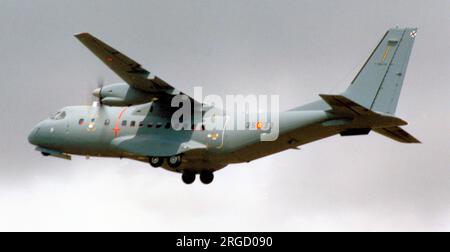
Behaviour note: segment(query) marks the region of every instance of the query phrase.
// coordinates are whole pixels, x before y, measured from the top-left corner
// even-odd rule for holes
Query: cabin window
[[[141,121],[139,124],[139,127],[143,127],[144,126],[144,122]]]
[[[148,128],[152,128],[153,127],[153,123],[148,123],[147,126]]]
[[[95,118],[92,118],[91,121],[93,124],[95,122]]]
[[[108,126],[110,124],[110,120],[108,119],[106,119],[104,123],[105,126]]]
[[[196,128],[195,124],[192,124],[191,126],[191,130],[194,131],[195,131],[195,127]]]
[[[201,127],[202,131],[205,131],[205,125],[203,123]]]
[[[84,123],[84,119],[80,119],[79,121],[79,125],[83,125]]]
[[[171,123],[169,122],[167,122],[165,126],[166,129],[170,129],[171,127]]]
[[[131,121],[130,126],[131,127],[135,127],[136,123],[135,121]]]
[[[156,128],[161,128],[162,127],[162,123],[157,123]]]
[[[122,122],[122,126],[126,127],[127,125],[127,120],[123,120]]]

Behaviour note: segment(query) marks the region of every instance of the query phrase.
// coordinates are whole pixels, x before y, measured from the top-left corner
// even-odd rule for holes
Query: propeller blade
[[[101,91],[104,86],[104,84],[105,82],[103,77],[98,77],[96,82],[88,85],[89,87],[88,86],[89,91],[85,93],[87,94],[86,98],[87,100],[87,104],[92,106],[93,107],[97,107],[102,105],[101,98]]]
[[[101,107],[102,103],[101,91],[104,86],[105,81],[103,77],[99,77],[97,80],[97,90],[96,88],[93,92],[93,95],[98,98],[98,102],[100,105]]]

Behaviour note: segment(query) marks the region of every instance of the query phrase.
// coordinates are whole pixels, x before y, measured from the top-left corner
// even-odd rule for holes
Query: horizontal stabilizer
[[[421,142],[404,130],[402,128],[398,127],[387,127],[389,128],[384,128],[372,129],[376,132],[387,137],[399,142],[404,143],[421,143]]]
[[[331,112],[341,116],[350,116],[354,118],[359,117],[365,117],[367,121],[370,118],[371,121],[370,128],[377,128],[398,126],[407,125],[407,122],[401,119],[394,116],[383,114],[370,110],[363,106],[355,102],[344,96],[340,95],[320,95],[321,98],[332,108]]]
[[[334,113],[335,112],[341,114],[348,114],[356,116],[357,115],[362,115],[374,113],[368,109],[341,95],[327,95],[321,94],[320,96],[328,105],[332,107]]]

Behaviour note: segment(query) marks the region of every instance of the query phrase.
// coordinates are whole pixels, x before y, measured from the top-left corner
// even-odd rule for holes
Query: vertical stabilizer
[[[417,32],[417,28],[407,28],[403,29],[397,28],[389,30],[378,45],[355,78],[350,86],[344,94],[348,98],[362,105],[371,110],[385,113],[394,114],[396,110],[409,59]]]

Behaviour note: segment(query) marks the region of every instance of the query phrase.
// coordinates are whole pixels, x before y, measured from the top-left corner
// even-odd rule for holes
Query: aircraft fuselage
[[[190,129],[184,130],[174,130],[171,124],[170,117],[160,116],[154,111],[149,111],[151,103],[142,105],[126,107],[115,107],[103,106],[99,107],[85,106],[66,107],[59,112],[64,112],[64,118],[49,118],[39,123],[33,130],[29,137],[31,143],[41,148],[44,153],[46,150],[69,154],[97,157],[112,157],[129,158],[147,162],[149,157],[158,156],[165,158],[185,152],[184,148],[200,149],[197,153],[187,153],[183,158],[183,165],[178,169],[174,169],[166,165],[162,166],[170,171],[182,172],[188,169],[197,172],[204,170],[217,170],[231,163],[249,162],[259,157],[252,157],[244,155],[241,151],[254,145],[264,144],[261,140],[261,134],[267,134],[270,129],[255,129],[252,125],[258,122],[249,122],[246,130],[238,130],[227,128],[227,118],[222,119],[225,123],[222,128],[213,129],[206,123],[199,122],[193,123]],[[302,144],[304,139],[313,137],[310,128],[314,126],[318,136],[325,131],[319,128],[320,123],[332,119],[332,115],[323,111],[288,111],[279,114],[279,136],[276,141],[265,143],[277,146],[283,150],[296,147]],[[307,130],[308,136],[301,137],[302,129]],[[124,141],[133,147],[121,148]],[[286,141],[286,135],[291,131],[293,136]],[[276,148],[271,152],[269,147],[269,154],[280,152]],[[333,129],[334,134],[338,133]],[[328,127],[320,126],[324,129]]]

